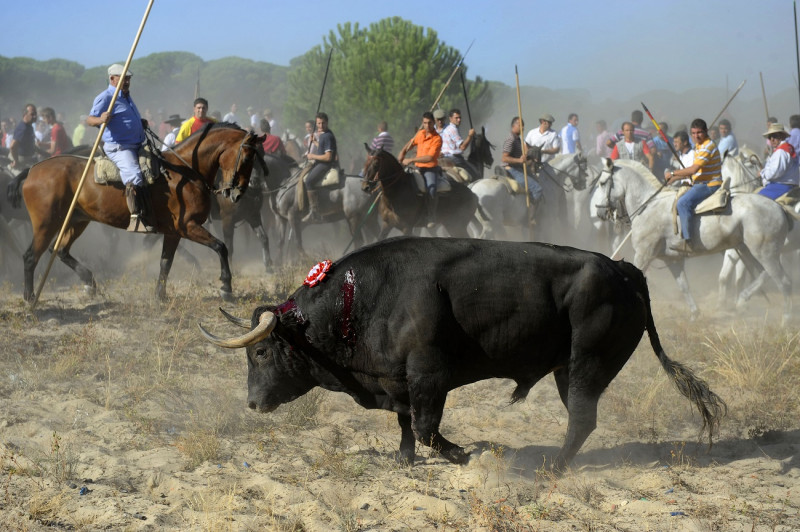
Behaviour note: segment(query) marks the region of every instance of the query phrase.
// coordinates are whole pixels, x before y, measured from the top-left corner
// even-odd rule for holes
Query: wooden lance
[[[106,123],[101,123],[98,133],[88,158],[63,224],[55,243],[46,269],[35,293],[34,298],[31,304],[31,310],[34,310],[43,287],[58,251],[59,247],[72,216],[90,166],[97,150],[103,133],[106,127]],[[147,7],[124,66],[120,77],[120,81],[115,89],[107,111],[111,115],[117,98],[122,86],[140,38],[152,7],[154,0],[149,0]]]
[[[523,160],[523,169],[526,203],[526,207],[530,209],[530,198],[528,189],[527,172],[527,147],[524,138],[524,129],[521,108],[521,102],[518,71],[517,65],[515,65],[516,92],[517,100],[518,112],[520,131],[520,138]]]
[[[761,86],[763,102],[764,102],[765,114],[766,122],[764,123],[768,123],[770,115],[769,114],[767,100],[765,92],[763,77],[762,73],[760,71],[759,73]]]
[[[725,111],[734,98],[736,97],[744,85],[746,81],[746,79],[742,81],[742,82],[733,94],[728,100],[722,109],[710,124],[708,124],[708,128],[711,128]]]

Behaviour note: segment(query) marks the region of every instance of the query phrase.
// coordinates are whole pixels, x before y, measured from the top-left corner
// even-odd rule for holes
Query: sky
[[[514,85],[517,65],[521,84],[559,89],[588,88],[595,100],[612,97],[625,98],[648,90],[665,89],[677,92],[700,87],[735,88],[746,79],[741,98],[761,98],[760,72],[768,94],[796,87],[797,72],[792,1],[784,0],[661,0],[554,1],[512,0],[451,2],[414,0],[395,2],[356,0],[259,1],[155,0],[146,23],[134,57],[167,51],[188,51],[206,60],[235,56],[282,65],[318,44],[341,23],[352,22],[363,26],[394,15],[437,32],[439,39],[463,53],[475,41],[465,60],[467,75]],[[64,58],[92,68],[126,60],[148,4],[146,0],[111,2],[107,0],[40,0],[31,4],[20,0],[4,0],[0,9],[6,22],[0,35],[0,56],[41,59]]]

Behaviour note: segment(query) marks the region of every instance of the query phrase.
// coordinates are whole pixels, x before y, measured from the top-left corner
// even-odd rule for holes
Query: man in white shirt
[[[570,154],[582,151],[579,132],[577,128],[579,120],[577,113],[571,113],[568,117],[568,123],[561,129],[560,136],[562,146],[561,153],[568,153]]]
[[[554,122],[554,117],[549,114],[543,114],[539,119],[540,126],[528,132],[525,137],[525,141],[528,146],[539,148],[541,153],[541,163],[547,162],[560,152],[561,144],[559,136],[551,127]]]
[[[238,125],[238,118],[236,114],[237,108],[237,104],[233,103],[230,108],[230,110],[223,118],[221,121]]]

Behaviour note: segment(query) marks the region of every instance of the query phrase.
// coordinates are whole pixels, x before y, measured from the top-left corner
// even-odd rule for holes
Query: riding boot
[[[309,203],[309,212],[300,220],[305,223],[311,222],[312,223],[321,223],[323,220],[319,213],[319,191],[314,189],[308,189],[307,192]]]
[[[428,220],[427,224],[427,228],[431,229],[435,227],[437,220],[438,194],[432,196],[428,195],[427,210]]]
[[[155,232],[155,229],[151,226],[146,225],[143,214],[144,193],[143,188],[128,184],[125,191],[127,204],[131,216],[127,230],[131,232],[138,232],[142,233]]]

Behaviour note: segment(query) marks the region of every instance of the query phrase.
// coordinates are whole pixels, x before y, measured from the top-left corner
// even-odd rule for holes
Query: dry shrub
[[[318,426],[319,424],[319,416],[325,395],[322,389],[314,388],[304,395],[288,404],[282,405],[281,409],[283,416],[283,427],[286,432],[291,433],[295,433],[300,430]]]
[[[369,461],[366,457],[358,455],[352,456],[346,452],[347,441],[339,427],[333,427],[333,434],[330,439],[322,438],[321,456],[312,463],[313,468],[319,470],[324,470],[336,479],[355,479],[361,477],[365,472],[369,465]]]
[[[220,450],[220,440],[219,436],[215,430],[206,428],[192,428],[176,439],[176,448],[186,457],[189,468],[193,469],[198,466],[207,461],[212,461],[218,458]]]
[[[507,502],[505,498],[492,501],[483,500],[471,492],[469,499],[469,506],[472,528],[480,527],[495,532],[509,532],[528,531],[532,530],[528,516],[528,512],[521,512],[519,508]]]
[[[235,484],[221,489],[215,489],[208,491],[194,491],[191,497],[187,502],[187,506],[191,513],[184,512],[185,523],[190,529],[209,531],[239,530],[240,528],[234,517],[237,511],[242,510],[245,506],[240,497],[239,488]]]
[[[748,436],[758,436],[770,430],[785,430],[791,427],[798,415],[798,391],[800,387],[800,334],[794,330],[765,324],[761,326],[733,327],[728,331],[706,338],[704,345],[715,354],[709,369],[721,377],[728,389],[729,411],[730,420],[748,432]]]

